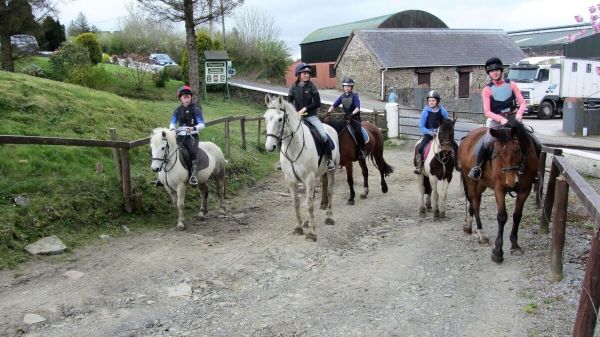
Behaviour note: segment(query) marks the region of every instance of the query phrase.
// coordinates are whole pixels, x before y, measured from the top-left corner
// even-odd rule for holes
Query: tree
[[[175,22],[184,22],[186,35],[186,48],[188,52],[188,64],[189,82],[194,93],[193,98],[197,103],[200,91],[199,85],[198,56],[196,50],[195,37],[196,39],[195,29],[198,25],[229,14],[237,7],[242,4],[245,0],[221,0],[221,6],[217,8],[214,6],[208,6],[208,0],[136,0],[141,4],[150,12],[154,14],[158,21],[165,20]]]
[[[41,49],[49,51],[55,51],[60,46],[62,42],[66,41],[65,26],[60,24],[60,20],[56,20],[51,16],[47,16],[44,20],[42,24],[42,32],[38,38],[38,42]]]
[[[95,34],[87,32],[89,33],[83,33],[77,36],[75,40],[76,42],[84,47],[88,50],[90,62],[95,65],[101,62],[102,58],[102,52],[99,44],[97,38],[96,40]]]
[[[2,61],[2,69],[9,71],[14,71],[14,66],[12,58],[12,46],[10,42],[10,36],[19,33],[34,33],[38,27],[35,18],[42,18],[50,13],[54,12],[54,8],[57,3],[53,0],[0,0],[0,50]]]
[[[76,18],[72,20],[67,30],[68,36],[77,36],[84,33],[94,33],[98,32],[98,28],[94,26],[90,26],[84,14],[81,11]]]

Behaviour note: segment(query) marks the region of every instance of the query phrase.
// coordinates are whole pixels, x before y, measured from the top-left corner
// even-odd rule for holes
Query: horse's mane
[[[338,134],[340,134],[346,125],[346,121],[342,120],[332,120],[331,117],[324,123],[331,126],[335,129]]]
[[[280,100],[278,99],[273,99],[271,102],[268,106],[270,108],[279,109],[284,111],[284,112],[292,122],[299,122],[300,120],[295,108],[290,102],[288,102],[286,98],[282,97],[281,98],[281,104],[279,104]]]
[[[175,132],[174,132],[167,128],[157,128],[153,129],[152,134],[150,141],[151,144],[158,144],[162,139],[162,135],[163,131],[164,131],[167,137],[167,141],[171,144],[172,144],[176,143]]]

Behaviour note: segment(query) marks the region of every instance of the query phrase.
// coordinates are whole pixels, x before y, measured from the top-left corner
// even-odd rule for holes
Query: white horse
[[[294,234],[303,235],[303,223],[300,211],[300,201],[297,194],[298,183],[303,183],[306,191],[307,227],[306,239],[316,241],[316,237],[314,221],[314,187],[316,179],[320,177],[322,193],[327,196],[326,205],[326,216],[325,224],[333,225],[335,223],[332,217],[332,200],[335,177],[335,171],[328,172],[325,157],[320,162],[315,143],[308,126],[304,125],[301,121],[294,106],[287,102],[282,97],[272,98],[267,94],[265,100],[268,108],[264,115],[267,135],[266,136],[265,149],[270,152],[274,151],[280,145],[280,160],[282,169],[291,194],[296,216],[297,226],[294,230]],[[337,167],[339,160],[339,146],[337,133],[330,125],[322,125],[336,146],[332,151],[332,158]]]
[[[433,204],[434,218],[446,218],[446,203],[448,187],[452,179],[452,175],[455,165],[456,155],[453,151],[454,125],[456,119],[452,120],[445,119],[441,124],[436,135],[431,141],[431,146],[427,155],[424,159],[422,174],[417,175],[420,193],[420,203],[419,212],[420,216],[425,216],[426,212],[425,203],[425,195],[427,195],[427,205],[429,209],[431,205],[431,199],[433,199]],[[417,145],[421,142],[422,139],[415,144],[415,154]],[[442,184],[438,188],[438,182]]]
[[[157,128],[152,131],[150,142],[152,157],[151,167],[153,171],[158,173],[158,177],[171,197],[178,210],[178,216],[177,229],[184,229],[184,207],[185,195],[189,177],[189,171],[182,164],[181,152],[176,141],[176,133],[166,128]],[[200,167],[196,176],[199,183],[198,186],[201,192],[202,200],[202,208],[199,214],[200,218],[205,220],[207,212],[208,182],[209,178],[213,177],[215,181],[219,198],[219,207],[222,214],[224,213],[223,201],[225,192],[225,178],[226,174],[225,167],[227,162],[220,148],[215,144],[211,142],[199,142],[199,148],[207,154],[208,160],[206,167]]]

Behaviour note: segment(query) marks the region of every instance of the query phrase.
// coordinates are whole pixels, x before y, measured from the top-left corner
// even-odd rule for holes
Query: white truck
[[[586,105],[591,108],[600,107],[600,61],[581,59],[568,58],[561,56],[528,57],[509,67],[506,77],[515,82],[520,89],[527,104],[526,114],[536,114],[541,119],[548,119],[556,115],[562,115],[564,98],[568,97],[583,98]]]

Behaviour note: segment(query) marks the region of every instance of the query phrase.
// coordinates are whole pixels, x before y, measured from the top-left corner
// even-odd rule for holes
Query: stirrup
[[[279,161],[277,161],[274,167],[275,167],[276,170],[282,170],[281,166],[281,162]]]
[[[414,174],[418,175],[422,174],[422,167],[416,167],[413,171]]]
[[[189,184],[194,186],[197,185],[198,185],[198,181],[195,175],[192,175],[189,179]]]
[[[474,180],[479,180],[481,177],[482,171],[480,167],[478,166],[474,166],[470,171],[468,175],[468,177]]]

